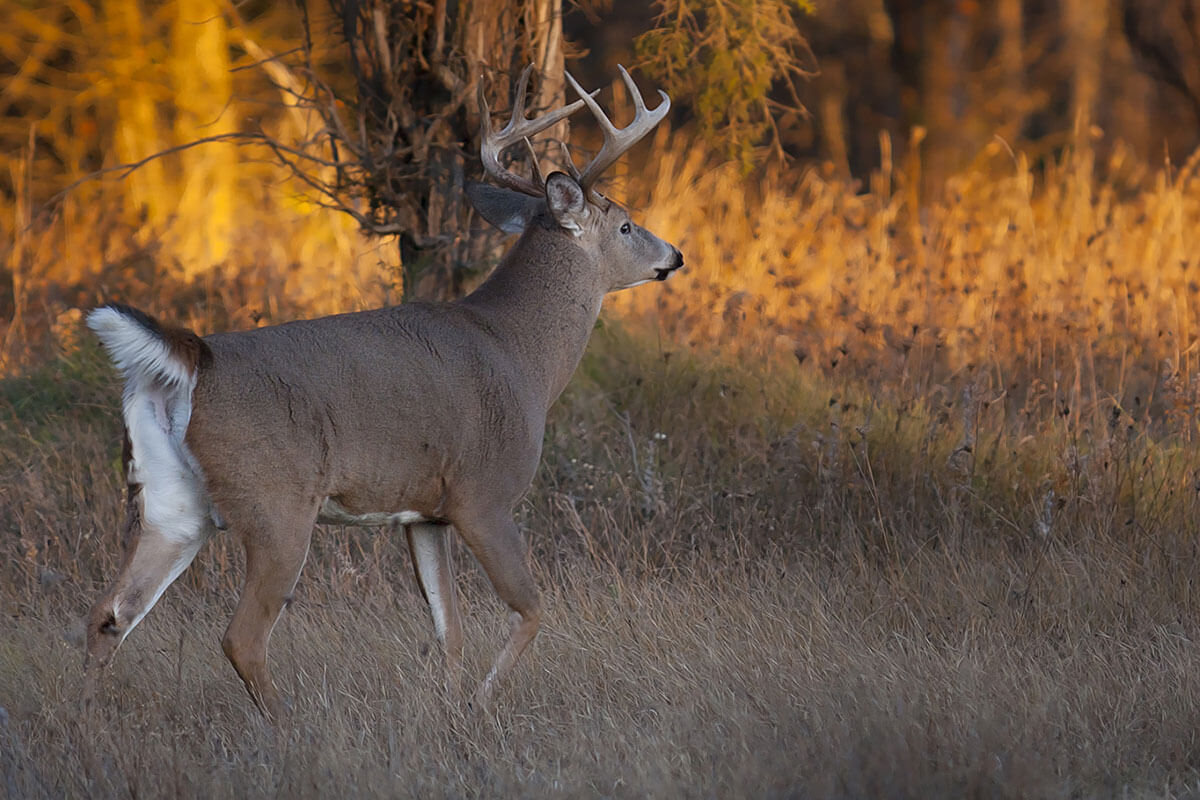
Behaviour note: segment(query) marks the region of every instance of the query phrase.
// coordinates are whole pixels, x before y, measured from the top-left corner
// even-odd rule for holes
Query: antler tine
[[[542,172],[532,142],[528,137],[524,137],[522,141],[524,142],[529,159],[535,182],[540,186],[545,187],[545,177]]]
[[[500,156],[508,147],[523,141],[553,125],[583,107],[586,100],[581,99],[533,119],[526,119],[524,107],[529,78],[535,68],[531,64],[522,73],[516,90],[510,121],[499,131],[494,131],[491,124],[489,107],[486,100],[483,82],[479,83],[478,92],[481,115],[481,135],[480,156],[486,173],[503,186],[534,196],[543,196],[544,186],[535,158],[533,162],[535,179],[527,178],[504,168],[500,162]]]
[[[525,120],[524,107],[529,78],[534,69],[534,64],[531,63],[523,70],[519,80],[514,98],[512,116],[506,129],[512,128],[518,119]]]
[[[582,177],[580,171],[574,162],[567,143],[564,141],[559,141],[558,143],[562,152],[563,162],[572,178],[578,182]]]
[[[659,89],[662,100],[653,110],[647,108],[637,86],[625,68],[619,65],[619,70],[635,106],[635,119],[623,129],[616,128],[591,96],[585,93],[568,71],[566,76],[573,89],[579,94],[582,102],[586,103],[603,132],[604,141],[601,150],[582,172],[579,182],[595,203],[600,199],[592,187],[596,179],[622,155],[647,134],[666,116],[670,107],[670,99],[666,93]]]

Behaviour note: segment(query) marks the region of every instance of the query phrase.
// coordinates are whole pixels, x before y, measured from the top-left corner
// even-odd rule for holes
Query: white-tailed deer
[[[483,126],[481,155],[487,174],[506,188],[472,184],[467,193],[478,213],[502,230],[522,234],[485,282],[467,297],[449,304],[413,304],[202,337],[118,304],[95,309],[87,319],[125,379],[123,406],[128,490],[125,561],[113,587],[93,606],[88,623],[85,668],[89,682],[215,531],[229,527],[246,548],[245,588],[221,645],[254,700],[266,715],[277,715],[281,703],[266,662],[269,637],[297,582],[316,522],[404,527],[419,584],[430,607],[452,688],[458,686],[463,640],[449,551],[450,530],[457,530],[512,613],[510,633],[475,697],[484,704],[536,634],[540,615],[539,599],[512,511],[529,487],[539,461],[547,411],[569,380],[583,353],[605,293],[665,278],[684,263],[678,250],[632,222],[626,211],[594,191],[596,177],[667,115],[669,98],[648,111],[631,77],[621,69],[637,112],[630,126],[616,130],[593,99],[567,75],[580,100],[533,120],[525,119],[524,105],[529,69],[518,84],[511,122],[495,133],[480,91]],[[500,154],[587,104],[605,133],[602,150],[581,173],[567,159],[570,172],[527,178],[500,167]]]

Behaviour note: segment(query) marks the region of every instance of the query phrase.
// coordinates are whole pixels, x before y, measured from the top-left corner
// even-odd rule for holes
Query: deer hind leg
[[[460,533],[483,568],[498,595],[511,609],[509,634],[492,667],[474,695],[475,702],[484,707],[489,705],[499,682],[508,674],[522,653],[537,633],[540,621],[541,608],[535,583],[527,565],[525,544],[517,526],[509,517],[497,515],[484,522],[470,524],[459,527]]]
[[[278,719],[283,709],[281,697],[272,680],[267,662],[269,638],[283,610],[289,603],[307,554],[317,511],[315,503],[298,514],[294,509],[305,505],[298,502],[290,513],[281,513],[269,520],[245,516],[238,524],[246,555],[246,579],[241,598],[222,640],[223,651],[244,683],[251,698],[268,718]]]
[[[209,505],[200,478],[183,464],[182,455],[171,453],[156,466],[170,466],[151,470],[140,468],[128,452],[145,451],[136,444],[127,450],[126,463],[129,478],[124,561],[117,580],[93,606],[88,618],[85,672],[90,675],[107,664],[118,647],[155,604],[167,588],[190,564],[213,529]]]
[[[436,634],[444,650],[447,691],[455,698],[460,691],[463,650],[463,636],[452,565],[450,559],[450,526],[442,524],[419,523],[406,526],[406,535],[417,581],[430,609]]]

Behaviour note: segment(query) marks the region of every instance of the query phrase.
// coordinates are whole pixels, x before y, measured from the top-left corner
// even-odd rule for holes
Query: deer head
[[[467,186],[467,194],[474,208],[494,226],[508,233],[523,233],[532,225],[569,239],[593,257],[602,291],[610,292],[665,278],[684,264],[679,250],[635,223],[626,209],[608,199],[594,188],[598,176],[664,119],[671,105],[668,96],[660,90],[661,102],[653,110],[648,110],[634,81],[623,67],[618,67],[635,106],[635,118],[626,128],[616,128],[593,98],[568,72],[566,78],[581,99],[534,120],[525,119],[524,104],[531,67],[522,74],[515,97],[512,119],[501,131],[493,131],[481,83],[480,106],[482,113],[481,157],[486,173],[505,189],[477,183]],[[577,169],[565,145],[563,151],[567,173],[555,172],[545,178],[541,175],[528,138],[587,105],[605,136],[601,150],[582,171]],[[521,142],[529,151],[533,175],[532,179],[501,167],[500,155],[508,148]]]

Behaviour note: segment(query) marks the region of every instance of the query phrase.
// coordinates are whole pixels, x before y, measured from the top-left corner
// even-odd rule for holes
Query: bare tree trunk
[[[1008,113],[1000,126],[999,135],[1011,143],[1019,140],[1025,124],[1026,106],[1023,25],[1023,0],[999,0],[997,7],[997,23],[1000,35],[999,50],[999,59],[1002,75],[1004,98],[1001,106]]]
[[[824,70],[820,101],[820,113],[819,117],[822,137],[826,145],[827,154],[839,177],[846,179],[850,178],[851,174],[845,125],[846,82],[845,71],[841,63],[835,63]]]
[[[102,7],[106,42],[110,47],[108,65],[113,83],[119,87],[113,94],[118,98],[114,134],[117,163],[134,163],[164,148],[158,136],[161,126],[155,101],[152,95],[136,86],[138,68],[143,64],[138,55],[144,52],[147,44],[143,21],[144,12],[137,0],[105,0]],[[161,190],[165,183],[165,163],[155,158],[127,179],[129,201],[136,209],[143,210],[152,222],[163,222],[170,213],[171,199]]]
[[[1102,49],[1107,26],[1108,0],[1064,0],[1064,29],[1067,33],[1067,54],[1071,67],[1071,108],[1075,143],[1079,145],[1087,143],[1090,130],[1095,121],[1096,104],[1100,85]]]
[[[447,298],[461,293],[481,265],[489,239],[466,232],[472,215],[463,198],[463,183],[480,168],[474,155],[480,124],[477,92],[481,80],[496,110],[504,108],[511,77],[531,62],[539,69],[530,106],[549,108],[563,101],[562,0],[435,0],[423,3],[396,3],[385,0],[328,0],[340,23],[354,82],[354,92],[340,91],[314,66],[310,39],[307,69],[314,89],[306,101],[324,120],[335,162],[336,182],[313,178],[319,171],[278,147],[276,154],[304,177],[323,199],[353,216],[368,233],[397,236],[403,266],[404,297]],[[565,123],[556,134],[565,140]]]
[[[175,5],[176,16],[172,26],[172,47],[179,53],[194,54],[190,58],[171,59],[177,109],[174,136],[177,143],[233,132],[236,127],[232,113],[225,113],[214,119],[211,109],[225,107],[232,94],[228,33],[223,3],[216,0],[179,0]],[[188,214],[189,218],[205,220],[202,225],[190,226],[184,233],[183,251],[199,255],[184,265],[185,279],[194,279],[200,271],[225,260],[229,252],[234,224],[234,197],[236,192],[237,158],[232,148],[189,149],[179,155],[182,193],[174,200],[178,208],[204,208],[204,213]]]
[[[537,89],[536,101],[539,108],[549,108],[562,101],[565,92],[564,57],[562,45],[562,0],[532,0],[526,12],[534,18],[526,26],[532,34],[532,48],[540,79]],[[548,130],[548,136],[566,142],[569,138],[569,120],[564,119]],[[541,158],[543,171],[547,172],[555,168],[557,153],[542,153]]]
[[[968,56],[971,42],[973,6],[951,0],[926,4],[925,26],[929,45],[929,54],[924,63],[924,110],[928,125],[928,145],[924,188],[927,196],[939,192],[947,177],[957,169],[965,158],[966,143],[962,129],[966,112],[967,97],[965,80],[969,66]]]

